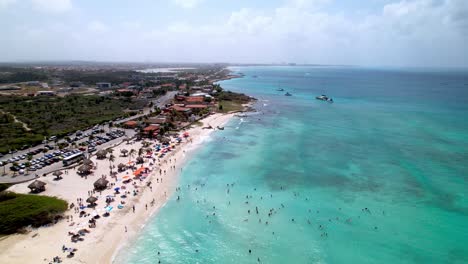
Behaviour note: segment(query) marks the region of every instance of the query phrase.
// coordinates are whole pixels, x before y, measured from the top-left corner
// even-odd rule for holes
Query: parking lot
[[[0,161],[0,166],[3,166],[2,171],[3,177],[0,178],[0,182],[12,182],[30,179],[36,175],[41,175],[59,169],[63,167],[62,160],[74,154],[82,153],[86,156],[90,155],[98,149],[102,149],[107,148],[119,142],[126,136],[132,137],[135,133],[133,130],[115,129],[105,129],[97,127],[85,132],[79,131],[73,135],[68,143],[76,145],[76,148],[69,147],[62,149],[57,149],[57,147],[63,140],[57,142],[57,144],[53,143],[47,143],[42,146],[11,155],[8,159],[4,158]]]

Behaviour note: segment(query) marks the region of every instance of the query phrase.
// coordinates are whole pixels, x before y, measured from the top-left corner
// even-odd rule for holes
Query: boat
[[[325,101],[331,103],[333,103],[333,99],[328,97],[329,96],[323,95],[319,95],[321,96],[316,96],[316,99],[319,100]]]
[[[283,95],[288,96],[292,96],[292,94],[288,92],[287,92]]]
[[[282,88],[278,88],[277,91],[284,91],[284,89]]]

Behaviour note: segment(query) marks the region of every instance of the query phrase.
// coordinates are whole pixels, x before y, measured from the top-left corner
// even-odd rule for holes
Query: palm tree
[[[112,153],[108,158],[108,159],[110,163],[110,164],[115,161],[115,157]],[[112,166],[111,164],[110,167],[111,172],[112,174]]]
[[[128,152],[128,150],[126,149],[121,149],[121,151],[120,151],[123,155],[125,158]]]
[[[132,157],[136,154],[136,150],[135,149],[131,149],[129,153],[129,156]]]

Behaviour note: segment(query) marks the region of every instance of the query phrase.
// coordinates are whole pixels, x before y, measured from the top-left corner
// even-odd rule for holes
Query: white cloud
[[[47,28],[40,29],[14,30],[5,27],[0,29],[1,35],[8,36],[7,44],[0,42],[0,50],[15,50],[15,52],[0,54],[0,61],[23,56],[56,56],[65,56],[60,59],[70,59],[70,53],[83,59],[108,60],[198,61],[265,62],[295,61],[301,63],[415,66],[468,66],[468,50],[464,47],[468,41],[468,0],[395,0],[370,14],[358,16],[326,11],[330,0],[285,0],[285,4],[275,9],[244,8],[234,11],[213,23],[197,24],[189,16],[183,21],[178,20],[170,21],[165,24],[149,24],[143,16],[140,23],[134,22],[121,22],[105,24],[101,21],[79,22],[87,26],[80,28],[70,25],[68,30],[58,28],[54,31]],[[40,49],[28,46],[38,42],[42,43]],[[27,36],[27,41],[21,40],[22,35]],[[111,36],[112,42],[108,41]]]
[[[184,8],[188,9],[193,8],[197,6],[203,2],[205,0],[172,0],[172,2],[176,4],[176,5],[181,7]]]
[[[15,0],[0,0],[0,9],[2,9],[6,8],[11,5],[15,3],[17,1]]]
[[[106,32],[109,31],[109,27],[103,23],[99,21],[96,20],[91,22],[88,25],[88,29],[93,32],[100,33]]]
[[[34,7],[39,10],[41,11],[53,13],[62,13],[68,11],[72,9],[72,1],[70,0],[31,0]]]

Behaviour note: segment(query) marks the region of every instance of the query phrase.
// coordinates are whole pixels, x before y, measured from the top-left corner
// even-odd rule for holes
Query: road
[[[21,175],[16,174],[13,178],[13,173],[8,169],[13,165],[9,162],[6,166],[0,167],[0,184],[5,182],[9,183],[20,182],[34,178],[36,174],[41,175],[45,174],[63,167],[61,161],[36,171],[31,171],[29,174]],[[177,92],[175,91],[170,91],[165,95],[152,100],[154,106],[162,107],[171,102]],[[1,158],[0,160],[4,161],[17,156],[25,155],[29,152],[41,148],[45,148],[45,144],[39,144],[37,146],[16,152],[12,154],[8,154]],[[143,110],[143,113],[124,119],[113,122],[118,124],[141,117],[148,115],[152,109],[148,107]],[[108,148],[124,139],[122,138],[117,138],[101,145],[95,147],[98,150]],[[136,134],[134,130],[128,129],[120,129],[125,131],[127,137],[132,137]],[[33,156],[33,159],[41,157],[46,154],[57,150],[56,148],[45,153],[39,153]],[[104,130],[103,135],[111,129],[106,125],[99,125],[98,128]],[[92,130],[90,129],[81,131],[85,134],[91,134]],[[78,144],[89,139],[86,137],[76,142]],[[18,161],[19,164],[27,161],[26,159]],[[55,143],[47,143],[50,145],[55,146]],[[76,136],[75,132],[71,137],[72,138]],[[7,175],[3,175],[5,171]],[[100,135],[99,133],[94,136]],[[60,142],[64,140],[59,140]]]

